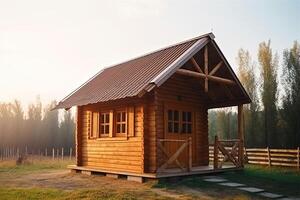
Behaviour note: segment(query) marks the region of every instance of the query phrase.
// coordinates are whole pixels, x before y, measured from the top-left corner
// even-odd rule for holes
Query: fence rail
[[[68,159],[72,159],[75,157],[75,153],[72,148],[64,149],[63,147],[61,148],[49,148],[34,150],[28,150],[28,148],[26,147],[22,148],[14,147],[0,147],[0,161],[3,160],[17,159],[21,156],[34,156],[52,158],[53,160],[56,159],[62,159],[60,160]]]
[[[300,169],[300,151],[299,147],[296,149],[282,149],[260,148],[248,148],[244,150],[244,155],[246,163],[253,164],[271,166],[277,166],[294,167],[298,169]],[[209,151],[209,158],[211,162],[213,161],[214,157],[214,146],[210,144]],[[218,157],[221,162],[224,158],[223,155],[219,153]],[[226,147],[226,149],[231,149],[228,147]]]

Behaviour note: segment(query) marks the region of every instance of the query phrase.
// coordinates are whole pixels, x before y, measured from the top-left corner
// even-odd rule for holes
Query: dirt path
[[[8,174],[0,178],[0,185],[4,185],[8,187],[16,187],[29,188],[33,187],[46,188],[52,188],[65,190],[88,189],[95,189],[104,188],[108,190],[115,190],[117,187],[119,191],[135,191],[139,190],[144,192],[149,191],[156,193],[157,195],[167,197],[173,199],[186,199],[186,195],[179,194],[174,191],[170,191],[165,189],[152,188],[151,184],[142,184],[125,180],[119,179],[114,179],[109,177],[93,175],[93,176],[72,173],[68,170],[50,170],[48,171],[36,172],[29,174],[22,174],[18,175],[14,174]]]

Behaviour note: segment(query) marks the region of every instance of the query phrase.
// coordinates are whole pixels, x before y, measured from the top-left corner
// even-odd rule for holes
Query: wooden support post
[[[82,133],[81,129],[82,125],[82,107],[78,106],[77,105],[76,120],[76,131],[75,136],[76,154],[76,164],[77,166],[81,166],[82,164]]]
[[[218,156],[219,152],[218,145],[218,137],[216,134],[214,144],[214,159],[213,163],[214,165],[214,169],[218,169]]]
[[[208,76],[207,78],[208,72],[208,48],[206,44],[204,51],[204,71],[206,76],[205,79],[205,92],[208,92]]]
[[[244,154],[244,128],[243,121],[244,123],[243,116],[243,105],[239,105],[238,108],[238,139],[240,140],[239,149],[238,162],[239,160],[239,167],[243,167],[244,165],[244,156],[243,158]]]
[[[192,171],[192,139],[190,136],[188,140],[189,146],[189,158],[188,171]]]
[[[300,169],[300,149],[298,146],[297,151],[297,167],[299,171]]]
[[[267,148],[268,161],[268,165],[270,168],[271,164],[271,161],[270,150],[268,146]]]
[[[54,160],[55,156],[55,151],[53,147],[52,149],[52,160]]]

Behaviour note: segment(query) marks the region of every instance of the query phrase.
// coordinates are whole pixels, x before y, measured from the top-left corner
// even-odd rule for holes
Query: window
[[[126,132],[127,126],[126,121],[127,121],[126,119],[127,115],[125,111],[120,111],[116,112],[116,133],[119,134],[125,134]]]
[[[179,111],[177,110],[168,110],[168,132],[171,133],[178,133],[179,131]]]
[[[174,133],[191,134],[192,132],[192,112],[188,111],[184,111],[174,110],[169,109],[167,112],[168,118],[167,123],[168,133]]]
[[[96,112],[92,111],[87,111],[87,127],[88,125],[87,132],[88,138],[91,139],[104,138],[104,140],[109,140],[114,137],[135,137],[135,124],[134,125],[135,119],[135,107],[126,107],[121,109],[113,110],[100,110]]]
[[[101,137],[107,137],[109,136],[110,128],[110,113],[101,113],[101,117],[100,130]]]
[[[190,133],[188,134],[192,133],[192,113],[190,112],[182,111],[182,122],[181,133]]]

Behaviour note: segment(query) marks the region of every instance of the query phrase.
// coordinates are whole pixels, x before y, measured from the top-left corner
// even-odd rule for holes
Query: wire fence
[[[52,158],[53,160],[58,159],[63,160],[68,159],[70,160],[75,158],[75,153],[73,150],[73,148],[69,148],[65,149],[64,147],[58,148],[53,148],[55,147],[49,148],[33,150],[35,149],[29,149],[27,146],[22,148],[16,147],[0,147],[0,159],[1,161],[6,160],[17,159],[21,157],[24,157],[33,156],[40,159],[45,158],[51,159]]]

